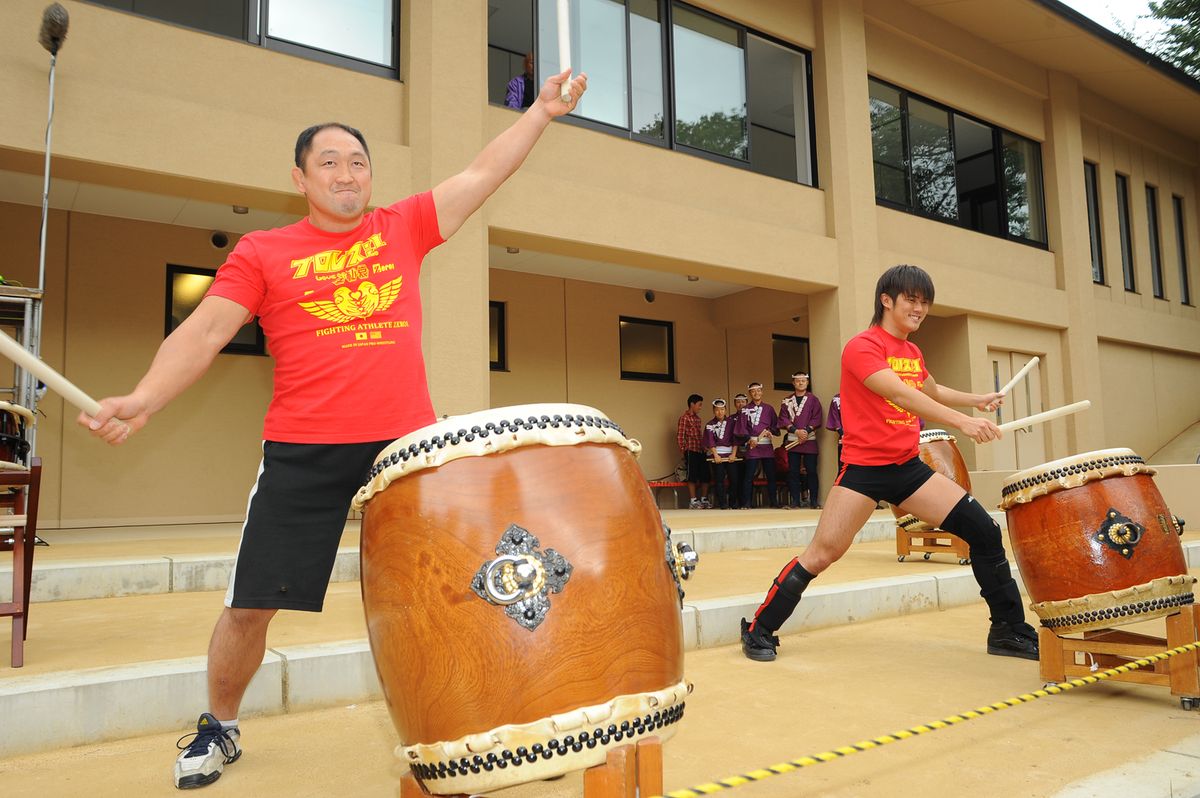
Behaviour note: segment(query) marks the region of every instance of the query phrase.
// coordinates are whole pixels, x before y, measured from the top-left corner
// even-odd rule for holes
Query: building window
[[[1161,252],[1157,192],[1155,187],[1147,185],[1146,190],[1148,225],[1148,239],[1151,262],[1152,290],[1154,298],[1165,299]]]
[[[1132,292],[1136,291],[1136,286],[1133,259],[1133,247],[1128,188],[1128,178],[1124,175],[1116,173],[1117,203],[1124,287],[1126,291]]]
[[[671,322],[621,316],[619,320],[620,368],[621,379],[669,382],[675,382],[675,369],[673,327]]]
[[[1097,179],[1097,165],[1084,161],[1085,189],[1089,227],[1089,237],[1093,283],[1105,285],[1105,279],[1102,246],[1101,223]]]
[[[491,0],[488,4],[488,98],[490,103],[518,108],[529,107],[539,88],[534,74],[526,74],[526,58],[533,66],[534,37],[532,4],[527,0]]]
[[[669,0],[568,0],[573,68],[589,75],[589,90],[570,116],[571,121],[598,130],[676,149],[781,179],[815,185],[815,151],[812,145],[810,61],[807,53],[709,13]],[[536,86],[560,71],[557,44],[558,3],[553,0],[489,0],[489,101],[509,105],[506,85],[523,74],[524,53],[534,52]]]
[[[166,277],[164,337],[169,336],[199,305],[215,278],[216,270],[168,264]],[[265,355],[265,335],[256,318],[242,327],[221,351],[223,353]]]
[[[1185,305],[1191,305],[1190,285],[1188,271],[1185,220],[1183,198],[1178,196],[1173,196],[1173,207],[1177,240],[1177,253],[1179,269],[1180,291],[1180,302]]]
[[[238,39],[274,50],[388,77],[398,77],[397,19],[398,0],[347,0],[333,8],[323,0],[207,0],[203,2],[167,2],[163,0],[90,0],[94,3],[171,23]]]
[[[497,301],[489,301],[489,332],[490,370],[495,371],[507,371],[506,318],[506,303]]]
[[[772,334],[772,359],[774,388],[777,390],[794,391],[791,375],[797,372],[810,373],[809,338]]]
[[[965,227],[979,232],[1043,246],[1047,243],[1040,144],[872,78],[869,82],[869,103],[876,195],[878,203]]]

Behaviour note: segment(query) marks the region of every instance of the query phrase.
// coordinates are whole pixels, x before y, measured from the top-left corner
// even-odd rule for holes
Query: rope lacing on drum
[[[1002,498],[1006,498],[1010,495],[1024,489],[1051,482],[1071,475],[1084,474],[1101,469],[1132,464],[1145,465],[1143,458],[1135,454],[1115,456],[1108,456],[1079,463],[1066,465],[1007,484],[1002,489]]]

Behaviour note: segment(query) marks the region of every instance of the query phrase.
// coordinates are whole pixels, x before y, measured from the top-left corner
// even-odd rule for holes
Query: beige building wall
[[[731,396],[753,378],[770,383],[771,333],[809,336],[816,392],[826,404],[836,390],[840,348],[870,317],[873,285],[881,269],[902,261],[929,268],[937,283],[937,305],[918,338],[936,378],[953,387],[981,391],[991,386],[990,351],[1036,354],[1044,360],[1038,392],[1047,407],[1090,398],[1093,411],[1041,429],[1046,458],[1109,446],[1129,446],[1147,456],[1200,416],[1194,397],[1200,373],[1200,311],[1180,303],[1171,195],[1184,198],[1193,297],[1200,293],[1200,134],[1187,135],[1093,92],[1070,74],[1070,58],[1048,67],[1034,28],[1049,12],[1031,0],[971,5],[971,9],[897,0],[705,1],[696,5],[811,51],[817,187],[800,185],[568,124],[552,125],[524,166],[452,240],[427,258],[421,282],[426,312],[425,348],[435,408],[439,414],[529,402],[578,402],[602,408],[645,444],[642,467],[656,477],[675,466],[674,427],[688,393]],[[171,196],[294,214],[305,212],[288,179],[295,133],[313,122],[339,118],[363,129],[371,143],[377,203],[425,189],[464,167],[517,114],[486,103],[487,6],[471,0],[418,0],[401,4],[402,81],[380,78],[79,2],[65,0],[73,25],[58,65],[54,175],[85,185]],[[48,480],[43,517],[49,525],[239,518],[258,459],[258,441],[270,384],[269,359],[224,355],[208,375],[119,451],[89,441],[57,397],[44,400],[38,438]],[[166,263],[214,267],[222,260],[202,228],[56,210],[50,224],[44,356],[95,396],[131,389],[161,340]],[[876,205],[865,77],[869,74],[1042,143],[1049,246],[1041,248],[995,238]],[[40,176],[48,57],[34,40],[43,2],[10,0],[0,12],[0,100],[11,112],[0,132],[0,171]],[[661,292],[650,306],[636,289],[587,281],[585,274],[545,277],[491,268],[488,246],[510,247],[734,284],[741,290],[713,300]],[[675,325],[677,384],[620,381],[616,320],[619,314],[671,320]],[[0,203],[0,231],[11,243],[3,274],[31,282],[36,271],[38,208]],[[1091,283],[1083,176],[1084,158],[1099,165],[1107,286]],[[1114,171],[1129,175],[1139,294],[1122,291],[1113,181]],[[1166,300],[1151,297],[1144,186],[1158,185]],[[488,373],[487,300],[509,303],[509,371]],[[1001,46],[978,21],[1026,25],[1028,40]],[[971,467],[990,468],[995,454],[962,443]],[[828,487],[834,458],[825,456],[821,467]]]

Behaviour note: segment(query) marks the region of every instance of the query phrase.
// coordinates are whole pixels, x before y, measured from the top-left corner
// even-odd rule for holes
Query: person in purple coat
[[[779,414],[779,428],[786,431],[784,444],[788,449],[788,483],[793,508],[804,507],[801,495],[801,464],[805,472],[809,508],[820,509],[818,462],[818,448],[816,433],[823,421],[822,403],[810,390],[810,376],[804,372],[796,372],[791,375],[794,392],[781,402]]]
[[[831,402],[825,425],[827,429],[836,432],[838,443],[838,464],[837,469],[840,474],[843,466],[842,455],[842,439],[844,434],[844,430],[841,415],[841,401],[839,392],[834,395]]]
[[[526,54],[524,61],[524,69],[523,73],[512,78],[506,86],[505,106],[517,109],[521,109],[530,107],[537,94],[533,81],[534,69],[534,56],[532,52]]]
[[[751,382],[748,387],[749,401],[737,416],[734,433],[747,439],[742,480],[742,509],[749,509],[752,505],[754,479],[760,467],[767,482],[767,497],[771,507],[778,508],[774,449],[772,437],[778,434],[778,419],[773,407],[762,402],[763,386],[758,382]]]
[[[714,416],[705,426],[703,438],[703,448],[712,463],[710,469],[718,508],[730,510],[729,493],[735,494],[741,489],[734,470],[738,454],[738,443],[734,435],[732,422],[727,416],[727,406],[724,399],[719,398],[712,401]],[[726,485],[728,478],[728,492]]]

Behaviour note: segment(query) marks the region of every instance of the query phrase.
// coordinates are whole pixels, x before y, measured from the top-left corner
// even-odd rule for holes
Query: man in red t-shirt
[[[744,655],[755,661],[774,661],[779,641],[775,633],[795,609],[805,588],[815,577],[841,557],[882,499],[938,528],[952,528],[969,543],[972,569],[992,617],[986,645],[989,654],[1038,659],[1037,633],[1025,621],[1022,600],[1004,551],[1000,527],[971,495],[946,476],[934,472],[919,457],[919,418],[958,429],[980,444],[1000,438],[1001,432],[991,421],[952,410],[950,405],[993,411],[1002,401],[1001,393],[970,394],[936,384],[918,347],[906,339],[919,328],[934,298],[934,286],[928,274],[916,266],[900,265],[887,270],[877,282],[873,325],[847,342],[842,355],[841,410],[844,429],[842,467],[826,500],[812,543],[780,572],[751,621],[741,620],[741,636]]]
[[[264,422],[263,457],[250,500],[223,611],[214,628],[208,659],[209,710],[200,716],[195,737],[176,759],[174,776],[177,788],[199,787],[213,782],[241,753],[237,714],[245,690],[263,658],[268,624],[279,609],[320,611],[351,500],[380,451],[399,437],[435,421],[422,357],[419,276],[423,255],[451,236],[522,163],[551,120],[574,109],[587,86],[585,74],[569,81],[569,102],[559,98],[571,70],[549,78],[528,110],[460,172],[425,193],[370,211],[372,171],[368,147],[361,132],[340,123],[317,124],[299,134],[291,178],[308,203],[308,217],[290,226],[243,235],[197,309],[163,342],[144,377],[129,395],[103,399],[94,418],[80,413],[79,423],[110,444],[119,445],[198,378],[245,323],[259,317],[275,360],[274,393]]]

